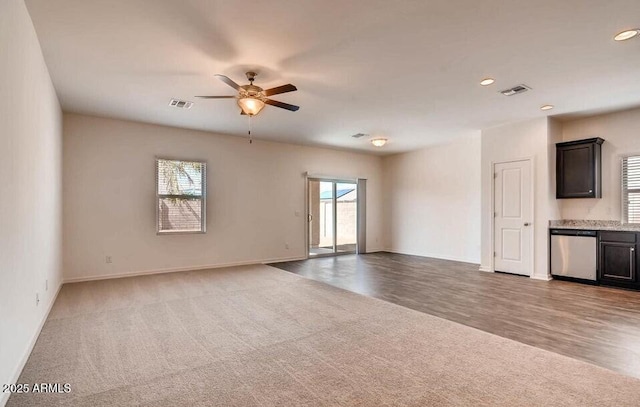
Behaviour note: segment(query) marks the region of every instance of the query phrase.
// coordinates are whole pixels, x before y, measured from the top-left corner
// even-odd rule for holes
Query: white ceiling
[[[269,106],[252,120],[255,138],[387,153],[405,151],[459,137],[486,127],[543,116],[625,108],[640,104],[640,38],[618,43],[611,39],[619,31],[640,26],[640,0],[422,0],[408,1],[372,0],[250,0],[236,1],[218,0],[26,0],[63,110],[244,136],[248,128],[248,117],[241,116],[234,100],[197,100],[193,95],[210,94],[232,95],[235,91],[213,77],[214,72],[225,74],[244,85],[244,72],[250,69],[260,72],[255,84],[265,88],[293,82],[300,91],[272,97],[285,102],[302,106],[294,113]],[[388,138],[390,144],[377,151],[366,138],[354,139],[349,136],[360,132]],[[533,88],[532,92],[505,98],[497,91],[522,83]],[[196,102],[191,110],[180,110],[167,106],[172,97]],[[487,75],[496,78],[495,85],[484,88],[477,83]],[[557,107],[549,113],[541,112],[538,107],[549,102]]]

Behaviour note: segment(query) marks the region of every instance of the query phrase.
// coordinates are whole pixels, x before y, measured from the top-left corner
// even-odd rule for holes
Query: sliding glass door
[[[336,253],[355,253],[357,248],[357,184],[353,183],[336,183],[336,198],[335,202],[336,212]]]
[[[320,179],[309,179],[308,184],[309,257],[328,255],[355,253],[357,249],[357,184],[352,182],[336,180]]]

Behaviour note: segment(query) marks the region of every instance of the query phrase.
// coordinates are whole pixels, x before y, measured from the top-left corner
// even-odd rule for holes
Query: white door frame
[[[530,279],[535,275],[535,230],[535,185],[536,181],[535,172],[535,159],[531,156],[527,157],[494,162],[491,163],[491,226],[490,230],[491,250],[491,272],[495,272],[495,214],[496,210],[495,201],[495,183],[496,165],[501,164],[524,161],[529,161],[531,168],[531,213],[531,225],[532,235],[530,241]]]

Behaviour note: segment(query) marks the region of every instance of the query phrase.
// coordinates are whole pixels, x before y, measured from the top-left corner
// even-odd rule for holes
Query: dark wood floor
[[[514,275],[480,272],[477,265],[436,259],[387,253],[375,253],[364,255],[348,255],[274,264],[274,266],[310,278],[352,291],[394,303],[524,343],[588,362],[632,376],[640,378],[640,292],[636,292],[560,281],[540,281]]]

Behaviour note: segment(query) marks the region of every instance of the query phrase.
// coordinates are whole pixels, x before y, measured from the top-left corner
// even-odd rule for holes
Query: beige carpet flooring
[[[71,383],[70,394],[13,394],[7,405],[11,406],[443,406],[640,406],[640,380],[402,307],[346,291],[266,266],[252,266],[216,270],[196,271],[64,285],[21,376],[19,383]]]

